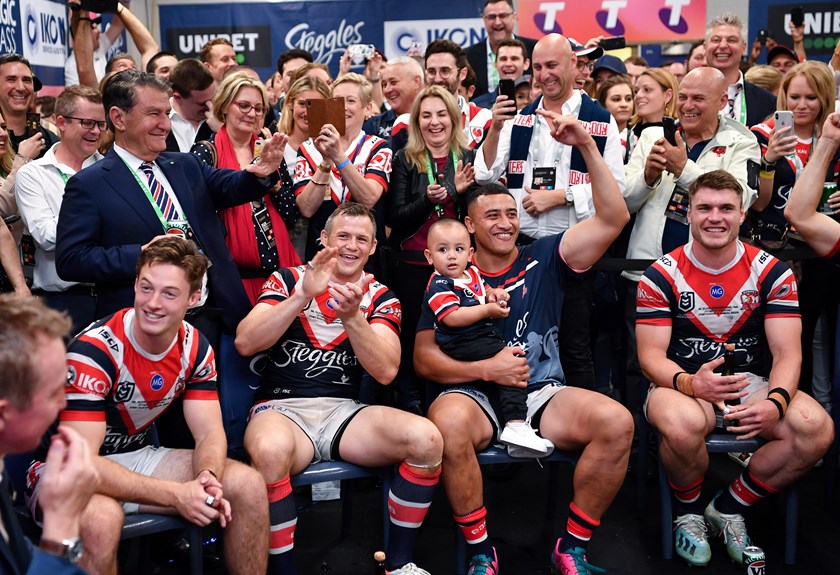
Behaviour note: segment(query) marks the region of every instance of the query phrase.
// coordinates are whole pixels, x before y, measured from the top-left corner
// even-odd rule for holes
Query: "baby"
[[[505,343],[493,324],[492,319],[507,317],[510,311],[507,305],[509,294],[503,289],[486,287],[477,267],[469,263],[473,251],[468,230],[461,222],[450,219],[442,219],[432,224],[427,236],[426,259],[436,269],[426,289],[424,300],[429,306],[435,318],[435,338],[442,351],[452,358],[463,361],[476,361],[492,357],[505,347]],[[507,447],[510,455],[516,457],[539,457],[549,455],[554,448],[550,441],[540,438],[527,420],[526,389],[499,385],[498,393],[505,426],[499,438]]]

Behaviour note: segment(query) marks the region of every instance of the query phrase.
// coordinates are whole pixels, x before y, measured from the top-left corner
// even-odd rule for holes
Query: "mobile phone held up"
[[[790,16],[791,22],[797,27],[801,27],[804,23],[804,11],[803,6],[800,5],[791,9]]]
[[[774,113],[774,117],[775,131],[778,132],[785,128],[793,128],[793,115],[792,111],[786,110],[781,110]],[[792,132],[788,134],[788,135],[792,135]]]
[[[664,116],[662,120],[663,129],[664,137],[672,146],[676,146],[676,123],[674,118],[670,116]]]
[[[766,29],[760,29],[757,34],[757,39],[759,42],[761,46],[766,46],[767,39],[768,35],[768,30]]]
[[[499,79],[499,95],[503,95],[515,103],[516,99],[515,81],[512,79]]]
[[[40,114],[33,112],[26,112],[25,127],[25,137],[28,138],[35,135],[39,132],[41,128],[40,121],[41,119]]]
[[[625,36],[616,36],[614,37],[609,37],[605,38],[600,41],[599,45],[604,51],[608,51],[620,49],[626,47]]]

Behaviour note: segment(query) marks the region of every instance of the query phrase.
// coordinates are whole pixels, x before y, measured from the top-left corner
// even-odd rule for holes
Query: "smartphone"
[[[510,101],[516,102],[515,83],[514,79],[499,79],[499,95],[503,95],[507,97]]]
[[[28,138],[36,134],[40,131],[41,127],[40,122],[41,119],[40,114],[33,112],[26,112],[25,127],[25,137]]]
[[[623,36],[606,37],[600,41],[599,46],[605,51],[609,51],[619,49],[626,47],[625,37]]]
[[[767,39],[768,35],[768,30],[766,29],[760,29],[757,34],[757,38],[761,46],[766,46]]]
[[[675,119],[670,116],[664,116],[662,120],[664,135],[665,139],[673,146],[676,146],[676,126]]]
[[[786,110],[778,111],[774,112],[775,129],[777,132],[786,127],[793,129],[793,116],[792,111]],[[793,135],[791,133],[787,135]]]
[[[791,22],[797,27],[804,25],[804,10],[801,5],[791,9],[790,15],[791,17]]]
[[[347,49],[350,57],[356,64],[360,64],[365,61],[373,58],[375,54],[375,47],[371,44],[351,44]]]

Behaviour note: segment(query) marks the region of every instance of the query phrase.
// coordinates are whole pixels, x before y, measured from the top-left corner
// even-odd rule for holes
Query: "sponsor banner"
[[[485,40],[486,34],[482,18],[461,18],[457,19],[435,20],[424,19],[420,20],[408,20],[384,21],[385,54],[388,59],[404,55],[411,47],[416,46],[422,53],[428,44],[437,39],[444,39],[449,40],[466,48],[471,45]]]
[[[560,33],[584,42],[591,37],[624,35],[628,44],[688,41],[703,38],[706,24],[706,0],[592,0],[584,2],[574,0],[556,1],[534,0],[520,0],[518,5],[519,23],[519,34],[526,37],[539,38],[550,33]]]
[[[454,4],[448,0],[431,0],[413,3],[382,2],[378,0],[333,0],[302,2],[230,2],[188,3],[184,0],[161,0],[159,7],[160,33],[164,50],[172,50],[180,57],[196,57],[205,43],[216,36],[226,36],[234,44],[240,64],[254,67],[262,77],[266,77],[275,69],[277,56],[286,49],[301,48],[310,51],[318,62],[328,65],[333,75],[337,74],[341,56],[351,44],[372,44],[384,51],[389,58],[405,54],[413,42],[418,42],[423,50],[432,39],[445,38],[465,46],[484,40],[484,27],[479,16],[484,0],[475,0]],[[428,19],[429,14],[445,14],[448,19]]]
[[[67,51],[68,23],[66,5],[53,2],[49,0],[29,0],[21,2],[21,22],[23,45],[23,55],[29,60],[32,65],[52,67],[63,66]]]
[[[750,23],[751,39],[757,35],[758,29],[767,28],[770,36],[779,43],[792,48],[793,44],[789,27],[791,9],[798,6],[803,6],[805,31],[804,46],[808,58],[813,60],[815,56],[822,60],[827,60],[840,40],[840,5],[836,2],[813,2],[809,3],[795,2],[785,2],[767,6],[763,6],[761,10],[750,8]]]

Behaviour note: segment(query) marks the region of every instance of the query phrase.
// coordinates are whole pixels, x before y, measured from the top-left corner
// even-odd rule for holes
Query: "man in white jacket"
[[[761,156],[759,144],[749,129],[721,114],[727,102],[726,83],[722,73],[714,68],[704,67],[690,71],[681,82],[678,100],[679,126],[676,135],[676,145],[672,145],[664,138],[662,127],[651,127],[643,131],[627,165],[624,196],[629,212],[638,214],[629,242],[628,259],[655,259],[688,241],[688,225],[685,216],[688,206],[687,189],[701,174],[718,169],[726,170],[739,181],[743,190],[742,199],[744,209],[748,208],[758,195],[748,180],[748,159],[758,163]],[[622,275],[633,282],[639,282],[641,271],[627,271]]]

